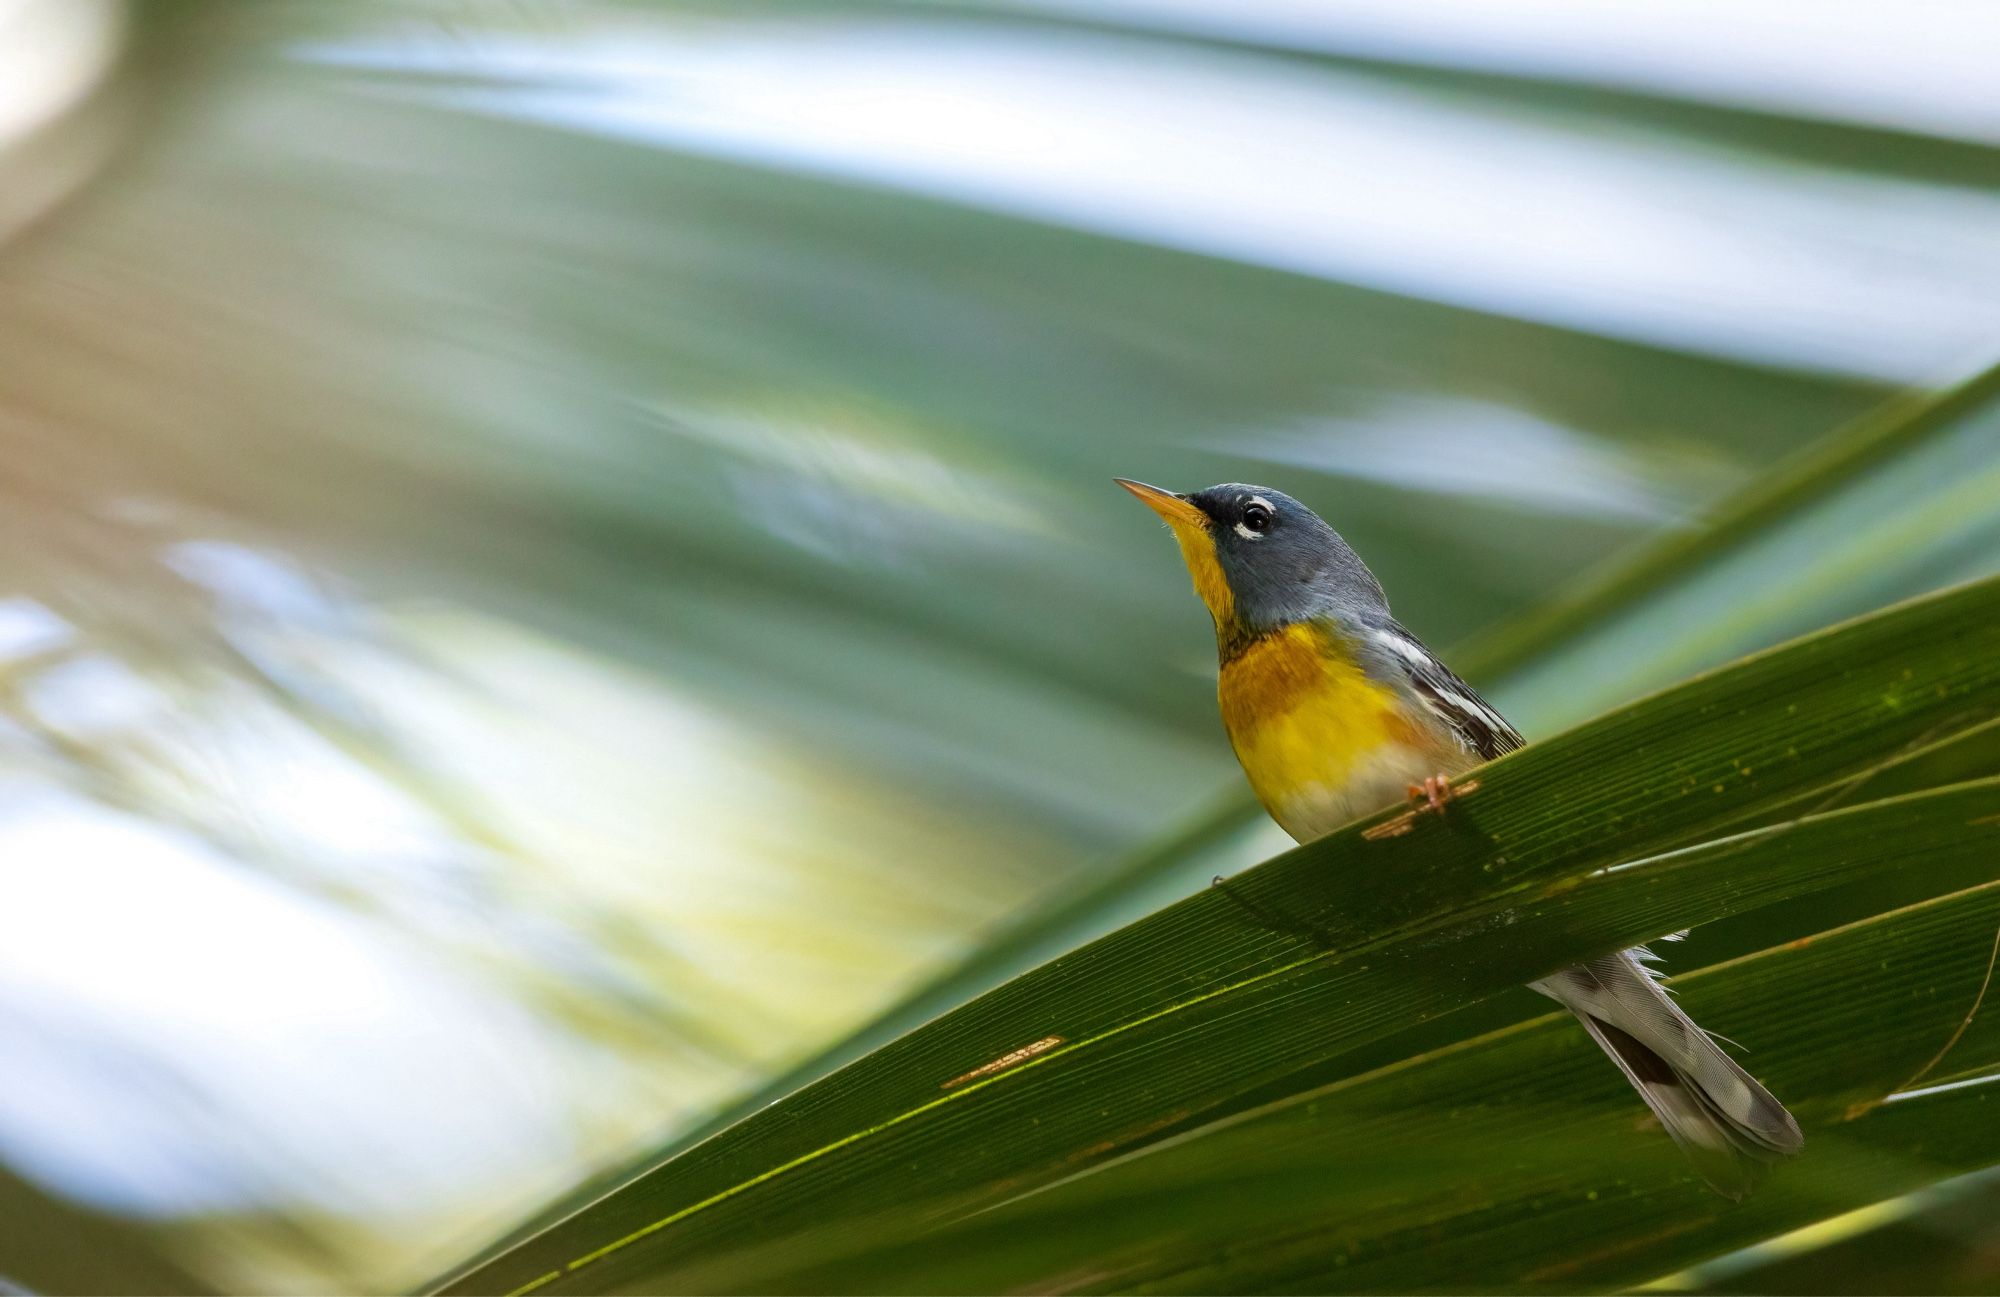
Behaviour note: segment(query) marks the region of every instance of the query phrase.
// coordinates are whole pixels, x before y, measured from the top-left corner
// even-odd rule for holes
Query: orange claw
[[[1405,835],[1412,831],[1419,816],[1434,812],[1441,813],[1448,803],[1477,791],[1480,786],[1480,780],[1470,779],[1454,785],[1448,775],[1436,774],[1417,784],[1408,785],[1408,797],[1417,804],[1414,808],[1363,831],[1362,836],[1370,841]]]
[[[1411,784],[1408,788],[1408,796],[1413,802],[1420,799],[1427,803],[1427,808],[1433,812],[1441,811],[1446,802],[1452,798],[1453,792],[1448,775],[1440,773],[1428,777],[1420,784]]]
[[[1456,787],[1452,784],[1450,775],[1439,773],[1426,778],[1421,784],[1408,785],[1408,795],[1411,800],[1423,802],[1414,813],[1441,812],[1447,803],[1478,788],[1478,781],[1472,780]]]

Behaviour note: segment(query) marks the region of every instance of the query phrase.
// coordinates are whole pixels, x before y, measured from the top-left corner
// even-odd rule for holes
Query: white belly
[[[1310,785],[1291,791],[1281,802],[1267,806],[1273,818],[1296,840],[1303,843],[1318,838],[1352,821],[1406,800],[1410,786],[1436,774],[1454,772],[1440,769],[1435,753],[1394,743],[1381,748],[1338,785]]]

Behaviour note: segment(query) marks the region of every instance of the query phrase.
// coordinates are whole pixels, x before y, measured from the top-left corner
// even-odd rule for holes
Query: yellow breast
[[[1295,837],[1303,841],[1402,797],[1407,784],[1437,772],[1443,756],[1434,740],[1407,720],[1397,692],[1369,678],[1337,631],[1315,624],[1298,624],[1254,642],[1222,667],[1218,695],[1226,730],[1255,793],[1274,818]]]

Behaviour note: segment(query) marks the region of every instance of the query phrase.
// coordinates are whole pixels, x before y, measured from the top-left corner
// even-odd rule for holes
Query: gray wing
[[[1469,685],[1443,664],[1420,640],[1391,619],[1373,628],[1370,632],[1376,646],[1407,683],[1417,700],[1445,725],[1467,751],[1486,761],[1524,746],[1522,735]]]

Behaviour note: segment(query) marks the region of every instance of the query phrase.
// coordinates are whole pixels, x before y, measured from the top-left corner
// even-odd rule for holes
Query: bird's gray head
[[[1379,583],[1346,542],[1310,509],[1286,494],[1267,487],[1230,482],[1185,495],[1118,478],[1120,483],[1163,517],[1174,531],[1198,591],[1217,622],[1218,633],[1259,635],[1291,623],[1328,615],[1363,621],[1386,619],[1389,609]]]

